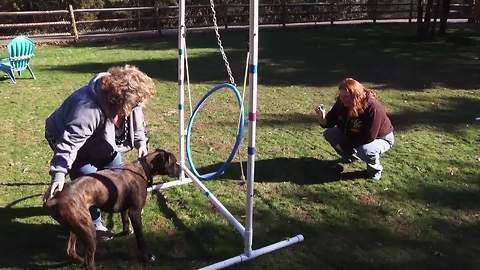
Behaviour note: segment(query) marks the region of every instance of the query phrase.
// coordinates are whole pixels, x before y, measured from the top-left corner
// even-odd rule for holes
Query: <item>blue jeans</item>
[[[97,170],[113,168],[121,167],[122,163],[122,156],[118,151],[115,156],[110,160],[106,160],[103,162],[99,162],[92,164],[87,161],[75,160],[72,167],[69,171],[70,178],[72,181],[81,176],[97,172]],[[100,217],[100,210],[96,207],[92,206],[89,210],[93,221]]]
[[[344,133],[337,127],[332,127],[334,128],[329,128],[324,131],[324,136],[326,140],[330,143],[337,153],[343,157],[347,158],[344,153],[353,150],[356,152],[356,155],[367,164],[367,171],[374,173],[380,172],[384,169],[380,162],[380,155],[386,152],[393,146],[394,142],[394,138],[393,131],[382,138],[377,139],[367,144],[361,145],[354,149],[341,149],[340,145],[348,139]]]

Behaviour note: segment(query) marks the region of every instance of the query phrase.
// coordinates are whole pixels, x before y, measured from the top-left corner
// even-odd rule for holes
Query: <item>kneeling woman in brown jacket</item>
[[[336,102],[327,114],[322,104],[315,109],[320,125],[326,129],[324,133],[325,138],[342,158],[344,162],[352,162],[359,158],[366,162],[368,172],[374,181],[380,180],[382,173],[383,167],[380,163],[380,155],[384,153],[390,149],[394,143],[393,127],[390,120],[387,115],[383,105],[376,98],[376,94],[371,90],[366,88],[359,82],[351,78],[346,78],[340,84]]]

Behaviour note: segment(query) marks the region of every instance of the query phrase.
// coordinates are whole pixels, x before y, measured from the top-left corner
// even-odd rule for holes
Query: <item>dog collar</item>
[[[153,177],[151,172],[151,168],[148,165],[145,157],[141,157],[140,156],[139,161],[145,173],[147,182],[147,186],[150,187],[153,185]]]

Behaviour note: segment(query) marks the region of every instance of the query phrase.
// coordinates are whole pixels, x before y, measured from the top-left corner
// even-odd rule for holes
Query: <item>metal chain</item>
[[[218,45],[224,61],[225,66],[227,70],[231,84],[236,85],[234,80],[230,66],[222,44],[221,38],[219,33],[219,29],[217,23],[216,13],[215,9],[214,0],[210,0],[210,5],[212,12],[212,17],[216,36]]]

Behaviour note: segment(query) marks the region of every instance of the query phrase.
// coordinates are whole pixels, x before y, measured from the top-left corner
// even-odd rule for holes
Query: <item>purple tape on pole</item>
[[[254,122],[256,121],[256,113],[250,112],[248,116],[249,120],[249,121]]]

